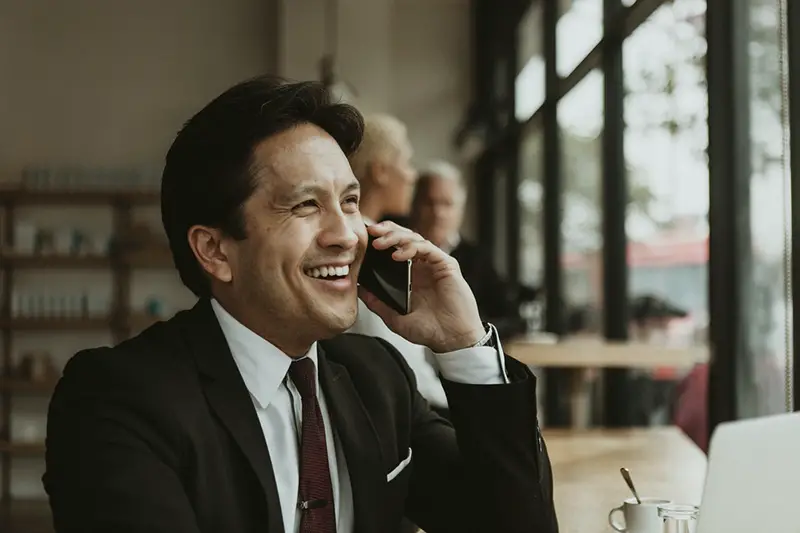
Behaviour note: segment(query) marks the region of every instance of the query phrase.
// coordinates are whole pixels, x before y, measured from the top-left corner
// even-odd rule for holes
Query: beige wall
[[[86,164],[90,165],[160,163],[171,139],[183,121],[200,106],[236,80],[274,69],[276,61],[275,0],[57,0],[2,0],[0,10],[0,173],[15,175],[24,164]]]

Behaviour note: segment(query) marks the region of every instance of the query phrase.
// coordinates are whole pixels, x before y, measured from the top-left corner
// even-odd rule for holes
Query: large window
[[[683,348],[706,343],[708,336],[708,248],[709,176],[707,152],[708,142],[708,105],[705,68],[705,0],[675,0],[663,4],[623,42],[624,132],[623,142],[629,194],[626,217],[628,283],[629,337],[633,342]],[[633,422],[639,424],[662,424],[670,422],[676,383],[690,368],[665,367],[634,371],[631,376],[632,393],[640,398],[631,412]],[[704,412],[703,402],[690,406],[697,412]]]
[[[561,12],[557,25],[557,49],[556,68],[560,76],[567,76],[586,56],[599,42],[602,36],[603,26],[603,0],[557,0]]]
[[[600,331],[600,311],[602,307],[602,236],[601,231],[602,203],[601,194],[603,107],[603,76],[601,71],[595,70],[590,73],[570,92],[559,102],[557,114],[559,127],[561,132],[564,205],[562,225],[565,315],[567,333],[594,332]]]
[[[710,420],[707,429],[726,419],[777,413],[788,407],[795,354],[790,276],[792,226],[788,61],[798,61],[787,48],[784,11],[794,0],[560,0],[533,3],[512,30],[517,34],[517,76],[505,76],[506,93],[516,92],[515,123],[494,135],[491,150],[518,154],[517,169],[505,162],[508,180],[494,170],[485,173],[500,197],[518,199],[519,239],[506,249],[518,253],[518,269],[508,269],[515,282],[543,287],[546,326],[554,333],[606,337],[609,354],[626,337],[643,357],[651,353],[665,356],[657,362],[618,364],[620,370],[601,374],[602,423],[626,425],[672,421],[681,421],[682,405],[690,416]],[[571,389],[547,376],[548,414],[564,410],[562,399]],[[659,414],[646,406],[630,417],[629,404],[640,402],[647,390],[660,398]],[[688,376],[696,388],[686,397],[676,385]],[[517,215],[497,211],[494,218],[513,225]],[[705,423],[699,422],[695,440],[703,447]],[[621,20],[604,21],[605,5]],[[645,347],[637,344],[659,344],[676,350]],[[705,384],[706,371],[715,378]]]
[[[625,124],[624,149],[628,176],[629,198],[626,227],[628,241],[629,297],[631,317],[631,334],[635,340],[682,346],[705,341],[708,321],[707,287],[709,179],[706,149],[708,145],[708,116],[705,74],[704,0],[675,0],[661,6],[627,38],[623,45],[624,107]]]
[[[542,7],[541,2],[535,2],[527,10],[517,29],[518,55],[517,63],[519,70],[515,83],[515,115],[518,121],[526,121],[543,102],[545,97],[545,65],[542,50]]]
[[[752,234],[752,287],[746,307],[749,311],[750,345],[744,351],[746,358],[741,369],[738,395],[738,413],[744,417],[778,413],[786,410],[787,372],[787,354],[791,354],[790,300],[787,294],[787,256],[790,244],[789,167],[784,137],[788,134],[788,124],[783,114],[789,104],[783,99],[787,72],[781,54],[779,7],[780,0],[749,0],[749,45],[751,157],[750,201],[750,226]]]
[[[509,243],[508,238],[509,231],[506,216],[496,220],[494,231],[494,265],[500,275],[507,276],[508,270],[508,266],[506,261],[507,257]],[[499,213],[507,213],[507,198],[505,192],[508,181],[508,173],[507,164],[505,158],[500,157],[496,157],[496,164],[492,182],[494,189],[493,193],[494,203],[494,209]]]
[[[522,230],[520,234],[520,281],[527,286],[536,287],[541,287],[543,283],[543,225],[542,220],[543,198],[542,175],[543,161],[542,157],[543,145],[543,139],[540,127],[535,127],[523,137],[520,154],[520,182],[518,192]]]

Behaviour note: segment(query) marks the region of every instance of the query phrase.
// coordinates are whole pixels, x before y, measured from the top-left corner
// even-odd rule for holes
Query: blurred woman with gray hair
[[[363,140],[356,152],[350,158],[351,167],[361,186],[360,211],[367,222],[378,222],[387,217],[407,216],[417,174],[411,163],[413,152],[406,126],[395,117],[385,114],[373,114],[365,117],[365,126]]]

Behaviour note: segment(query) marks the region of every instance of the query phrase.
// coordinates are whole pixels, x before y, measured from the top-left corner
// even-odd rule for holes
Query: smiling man
[[[180,279],[199,297],[197,305],[115,347],[84,350],[69,362],[51,401],[48,426],[45,482],[57,532],[194,533],[382,533],[398,531],[405,515],[429,533],[479,531],[552,533],[556,531],[549,460],[536,420],[535,379],[525,367],[502,353],[494,327],[480,322],[475,301],[454,260],[420,236],[389,222],[369,227],[378,249],[393,249],[397,261],[414,260],[412,313],[400,317],[366,292],[360,296],[398,335],[435,351],[451,407],[452,425],[435,415],[418,393],[412,372],[393,346],[376,338],[344,333],[357,320],[357,275],[365,251],[367,232],[359,211],[359,188],[346,158],[359,146],[364,123],[355,108],[333,102],[317,82],[290,84],[271,78],[260,78],[237,85],[219,96],[185,124],[168,153],[162,184],[162,218]]]

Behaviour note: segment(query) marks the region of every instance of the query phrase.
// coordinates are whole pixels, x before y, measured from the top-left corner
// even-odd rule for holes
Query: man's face
[[[265,140],[254,149],[254,168],[258,188],[243,206],[247,235],[244,240],[228,242],[232,249],[229,257],[234,295],[265,320],[284,325],[300,339],[314,341],[341,333],[355,322],[357,314],[357,276],[366,246],[366,230],[358,209],[359,187],[347,159],[333,138],[316,126],[305,124]]]
[[[422,192],[415,210],[415,229],[423,236],[438,246],[442,246],[451,237],[459,231],[462,222],[464,202],[464,192],[455,180],[435,177],[428,184],[427,190]]]
[[[410,208],[414,188],[417,178],[417,173],[411,162],[412,152],[410,145],[406,145],[384,163],[386,175],[386,186],[383,193],[386,199],[386,215],[406,215]]]

